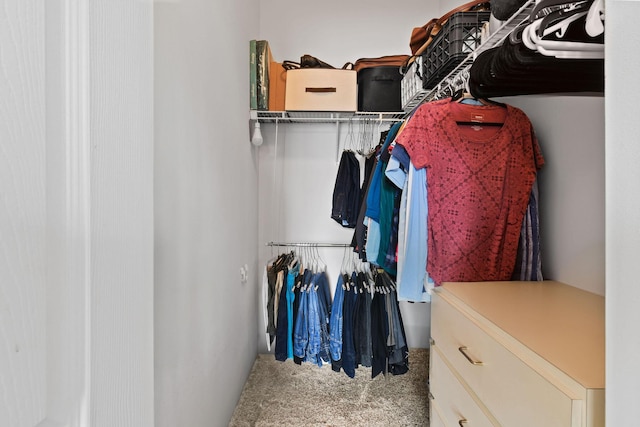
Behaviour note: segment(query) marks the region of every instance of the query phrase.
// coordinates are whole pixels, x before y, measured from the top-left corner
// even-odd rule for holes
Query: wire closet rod
[[[350,247],[350,244],[342,243],[323,243],[301,242],[290,243],[284,242],[268,242],[265,246],[270,246],[293,247]]]

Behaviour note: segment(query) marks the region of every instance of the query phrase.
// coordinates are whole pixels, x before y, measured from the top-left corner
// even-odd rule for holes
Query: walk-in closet
[[[598,93],[563,93],[499,97],[499,101],[522,109],[531,120],[545,163],[538,173],[542,271],[543,279],[563,282],[602,296],[605,291],[605,238],[604,97]],[[265,143],[259,147],[260,267],[279,253],[269,242],[291,242],[284,250],[293,250],[301,241],[320,246],[316,253],[327,266],[333,293],[345,255],[338,244],[351,242],[353,230],[343,228],[331,218],[331,202],[339,164],[344,150],[356,151],[364,169],[365,153],[378,143],[380,133],[389,129],[394,123],[393,116],[363,116],[352,119],[332,119],[329,114],[303,114],[282,116],[264,114],[261,128]],[[368,20],[354,24],[348,13],[331,16],[318,9],[318,21],[332,21],[332,30],[307,31],[302,23],[293,23],[285,28],[276,24],[275,15],[294,16],[303,5],[290,6],[283,10],[267,9],[263,18],[260,37],[269,40],[273,55],[280,60],[296,60],[301,54],[310,52],[331,63],[340,64],[357,57],[373,57],[406,52],[406,37],[397,37],[402,22],[412,22],[419,7],[425,9],[422,14],[437,15],[445,10],[422,4],[394,13],[395,19],[367,37],[371,43],[363,43],[360,39],[369,22],[375,22],[384,11],[370,8]],[[429,347],[431,312],[431,303],[400,301],[409,347]],[[259,339],[259,344],[264,351],[264,339]],[[299,36],[290,38],[291,31]],[[337,37],[341,40],[337,49]],[[259,334],[265,327],[259,326]],[[411,12],[401,18],[410,8]]]
[[[249,111],[249,40],[268,40],[275,59],[296,61],[306,53],[336,66],[359,59],[409,53],[410,31],[460,4],[455,0],[425,1],[190,0],[41,2],[37,0],[0,0],[0,385],[0,426],[216,427],[229,425],[254,366],[262,361],[274,371],[284,367],[294,386],[321,371],[331,389],[382,400],[386,393],[401,397],[410,376],[386,371],[373,378],[361,378],[366,366],[356,369],[355,377],[305,362],[277,361],[264,316],[263,277],[267,263],[284,253],[295,253],[325,271],[332,298],[342,272],[358,265],[349,252],[354,231],[332,219],[332,198],[342,152],[349,147],[369,147],[406,114],[361,116],[354,120],[258,118]],[[640,350],[635,329],[640,322],[640,292],[633,273],[640,249],[639,211],[640,153],[636,126],[640,35],[636,30],[640,1],[603,0],[606,21],[604,93],[581,92],[496,96],[489,98],[524,111],[533,126],[545,162],[537,175],[542,273],[549,286],[544,294],[533,288],[526,301],[511,288],[451,285],[423,301],[399,301],[406,347],[416,349],[415,364],[434,370],[434,378],[410,364],[408,370],[438,384],[434,394],[407,406],[436,403],[431,426],[461,426],[477,415],[491,425],[515,426],[520,406],[531,411],[530,401],[547,408],[529,419],[546,426],[546,415],[563,420],[562,425],[582,426],[591,419],[592,399],[606,403],[593,412],[610,427],[635,425],[640,416],[636,390],[640,375],[635,356]],[[605,299],[606,387],[594,386],[579,348],[570,349],[575,360],[556,362],[565,343],[545,344],[557,338],[554,321],[568,316],[585,326]],[[474,350],[489,338],[500,345],[491,347],[501,369],[491,371],[491,379],[475,376],[475,368],[497,366]],[[472,408],[471,416],[459,417],[444,400]],[[508,388],[511,372],[533,386]],[[518,319],[536,318],[543,311],[546,319],[509,328]],[[251,143],[257,119],[261,124],[262,145]],[[335,418],[317,416],[316,425],[338,424]],[[369,407],[383,416],[389,406]],[[412,419],[406,414],[396,414],[395,421]]]
[[[594,295],[605,296],[605,96],[592,90],[574,91],[570,82],[566,91],[554,90],[549,93],[494,97],[497,101],[522,109],[530,119],[544,158],[544,165],[538,172],[541,259],[543,279],[565,283]],[[324,117],[323,123],[317,123],[317,118],[305,120],[304,116],[288,120],[271,119],[266,114],[261,124],[265,142],[260,148],[260,266],[274,255],[274,248],[267,243],[271,241],[290,242],[293,248],[298,242],[351,242],[351,230],[344,230],[330,218],[331,197],[342,151],[354,146],[369,147],[377,143],[378,135],[392,126],[394,120],[384,116],[342,121]],[[331,30],[310,32],[293,24],[285,30],[275,23],[275,15],[294,16],[300,6],[292,6],[282,10],[267,9],[263,18],[260,37],[269,40],[274,55],[280,60],[297,59],[302,53],[311,53],[337,65],[355,57],[373,57],[406,52],[406,37],[395,40],[395,28],[406,10],[394,12],[394,20],[370,36],[372,44],[366,49],[360,42],[364,25],[378,20],[375,10],[370,10],[371,20],[354,24],[348,12],[331,18],[320,10],[318,21],[330,20],[336,24]],[[401,302],[402,315],[405,322],[409,347],[429,347],[433,318],[430,303]],[[344,253],[336,248],[322,248],[320,255],[335,278],[343,263]],[[341,41],[339,50],[330,48],[342,32],[334,28],[349,28],[352,32]],[[604,423],[603,407],[598,416],[573,422]],[[603,317],[603,304],[596,302],[592,310],[594,317]],[[422,13],[437,15],[448,8],[441,3],[438,9],[429,9]],[[421,4],[415,6],[405,19],[410,23]],[[530,423],[548,423],[549,419],[530,417]],[[450,333],[448,327],[438,325],[438,335]],[[508,413],[500,422],[493,418],[494,423],[509,423]],[[604,385],[602,376],[592,384]],[[298,37],[291,39],[288,31],[295,31]],[[443,420],[443,426],[459,420]],[[538,402],[533,393],[526,398]],[[599,390],[603,400],[604,390]]]

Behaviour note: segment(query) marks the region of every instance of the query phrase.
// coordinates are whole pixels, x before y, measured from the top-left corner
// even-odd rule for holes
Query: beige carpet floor
[[[357,368],[355,378],[350,378],[343,372],[334,372],[328,364],[321,367],[308,363],[297,365],[291,359],[284,362],[276,361],[271,353],[258,355],[229,425],[233,427],[255,426],[259,427],[276,426],[286,427],[309,426],[339,427],[344,426],[419,426],[424,427],[429,425],[427,380],[429,355],[427,349],[409,349],[409,372],[403,375],[379,375],[371,380],[371,369],[363,367]]]

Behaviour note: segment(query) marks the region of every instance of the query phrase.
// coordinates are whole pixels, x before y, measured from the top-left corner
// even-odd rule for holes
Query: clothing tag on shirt
[[[484,114],[480,114],[474,113],[472,114],[471,115],[471,121],[476,122],[484,122]]]

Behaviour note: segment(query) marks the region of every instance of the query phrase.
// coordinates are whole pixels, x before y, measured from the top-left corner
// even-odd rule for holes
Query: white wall
[[[374,57],[396,54],[410,54],[409,43],[412,28],[423,25],[431,18],[437,16],[439,7],[437,2],[410,0],[404,0],[400,3],[393,4],[383,0],[351,1],[329,0],[323,1],[261,0],[260,5],[260,37],[269,41],[275,59],[279,61],[286,60],[298,61],[301,55],[310,54],[323,60],[336,67],[340,67],[347,61],[353,62],[362,57]]]
[[[638,117],[640,113],[636,95],[640,94],[640,82],[633,75],[640,67],[640,34],[634,30],[640,11],[640,2],[626,1],[607,1],[606,6],[606,115],[606,317],[606,399],[607,405],[606,420],[608,426],[627,426],[636,425],[640,416],[640,407],[637,403],[640,372],[636,358],[640,351],[640,342],[637,338],[637,329],[640,324],[640,288],[638,284],[637,265],[640,252],[640,224],[637,219],[640,208],[640,149],[638,133]]]
[[[27,1],[20,4],[2,1],[0,9],[0,50],[3,54],[0,59],[0,228],[0,375],[3,383],[0,392],[0,424],[21,427],[33,426],[45,418],[47,401],[46,388],[46,200],[46,130],[45,111],[44,8],[35,1]]]
[[[604,96],[560,95],[532,95],[503,98],[499,100],[521,108],[528,115],[534,127],[546,163],[539,173],[541,248],[544,278],[557,280],[601,295],[605,294],[605,230],[604,111]]]
[[[248,133],[248,41],[258,36],[258,2],[254,0],[191,0],[155,2],[155,261],[155,333],[156,427],[187,426],[191,427],[227,425],[256,355],[257,313],[257,162]],[[243,285],[240,280],[240,267],[249,265],[249,281]]]
[[[101,0],[77,9],[88,14],[81,21],[75,42],[79,43],[80,57],[88,62],[74,65],[87,67],[70,93],[84,99],[71,101],[71,105],[79,110],[72,115],[71,132],[81,131],[82,153],[85,157],[70,168],[90,168],[80,177],[88,180],[86,207],[89,213],[87,230],[90,234],[90,247],[86,247],[88,260],[86,271],[74,266],[86,275],[87,294],[90,356],[88,411],[90,425],[98,427],[146,427],[154,425],[153,402],[153,204],[153,49],[153,10],[151,4],[126,0]]]

